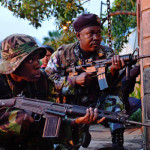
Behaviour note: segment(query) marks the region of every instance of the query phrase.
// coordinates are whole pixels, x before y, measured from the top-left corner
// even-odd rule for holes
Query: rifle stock
[[[0,100],[0,102],[4,104],[7,101],[13,101],[12,106],[9,105],[9,107],[12,107],[28,111],[30,111],[35,114],[41,115],[44,118],[46,118],[45,125],[43,132],[43,137],[58,137],[59,135],[59,131],[61,123],[63,117],[67,116],[71,118],[76,117],[84,116],[86,113],[86,111],[87,107],[75,105],[66,104],[62,104],[51,102],[46,101],[42,100],[38,100],[29,98],[26,98],[22,96],[18,96],[10,99],[4,100]],[[150,127],[150,125],[128,120],[128,115],[121,113],[112,112],[99,109],[98,110],[98,118],[100,118],[104,117],[110,122],[114,122],[124,124],[129,124],[127,123],[134,124]]]

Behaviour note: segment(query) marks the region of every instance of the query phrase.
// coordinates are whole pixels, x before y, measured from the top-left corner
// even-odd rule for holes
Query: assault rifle
[[[67,117],[66,116],[71,118],[76,117],[83,116],[87,113],[86,112],[87,107],[75,105],[63,104],[45,101],[43,100],[39,100],[28,98],[26,98],[22,96],[18,96],[10,99],[0,100],[0,107],[7,106],[16,108],[32,112],[32,113],[40,116],[44,118],[46,118],[45,124],[43,132],[43,137],[58,137],[59,135],[59,131],[61,123],[63,117]],[[98,117],[100,118],[104,117],[110,122],[114,122],[124,124],[135,124],[150,127],[150,125],[133,121],[128,120],[128,115],[127,115],[123,113],[110,112],[108,111],[98,109]]]
[[[100,60],[96,60],[94,61],[90,59],[89,61],[88,59],[85,65],[76,66],[65,69],[67,70],[65,71],[69,73],[69,76],[74,76],[80,74],[82,72],[96,72],[98,79],[98,81],[100,89],[101,90],[108,88],[108,86],[105,73],[105,69],[107,65],[111,65],[112,64],[111,59],[110,57],[110,59]],[[126,64],[126,79],[128,80],[130,77],[130,66],[136,63],[137,61],[137,60],[145,58],[150,57],[150,53],[149,55],[145,55],[141,56],[130,54],[126,54],[128,55],[121,55],[120,58],[123,58]]]

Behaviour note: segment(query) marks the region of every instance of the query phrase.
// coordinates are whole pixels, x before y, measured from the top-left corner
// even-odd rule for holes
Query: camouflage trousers
[[[25,111],[19,110],[15,110],[7,108],[0,108],[0,149],[5,150],[13,150],[11,149],[20,150],[53,150],[53,145],[51,139],[45,139],[42,137],[42,133],[44,128],[44,119],[39,121],[40,122],[35,122],[31,124],[28,126],[24,126],[24,117],[26,113]]]
[[[100,109],[112,112],[121,112],[123,108],[123,104],[120,98],[118,97],[120,96],[109,95],[107,96],[98,103],[100,104],[98,104]],[[116,123],[112,123],[110,122],[108,123],[111,131],[113,131],[120,128],[124,128],[125,126],[122,124]]]

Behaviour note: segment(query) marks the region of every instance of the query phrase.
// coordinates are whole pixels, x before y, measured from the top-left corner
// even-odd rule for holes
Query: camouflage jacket
[[[112,92],[112,90],[108,89],[101,92],[97,83],[97,81],[93,82],[93,84],[88,87],[83,87],[76,85],[75,84],[75,76],[71,77],[66,73],[64,68],[66,68],[85,64],[85,60],[80,50],[78,41],[76,43],[65,45],[63,45],[52,55],[50,60],[46,68],[46,71],[49,76],[53,79],[56,87],[60,92],[61,94],[66,96],[67,100],[67,103],[71,103],[81,105],[89,106],[95,104],[99,98],[99,97],[103,97],[103,96],[105,92],[105,95]],[[113,50],[108,47],[104,46],[100,46],[100,49],[93,54],[90,59],[96,60],[109,58],[114,55],[114,54]],[[107,71],[107,77],[107,81],[110,82],[114,79],[111,75],[111,73],[108,73],[110,71]],[[64,67],[62,69],[62,63]],[[115,90],[113,90],[113,93],[115,93]]]
[[[0,147],[6,149],[14,149],[18,150],[19,149],[23,150],[34,149],[43,150],[52,149],[52,145],[51,142],[53,142],[49,139],[43,139],[42,136],[44,121],[44,119],[37,123],[37,122],[33,123],[29,129],[24,129],[22,125],[23,121],[22,119],[18,119],[24,116],[25,112],[21,110],[10,108],[5,107],[1,107],[0,110]],[[51,95],[54,91],[54,86],[52,81],[48,79],[47,75],[43,72],[41,72],[41,76],[39,80],[38,81],[33,83],[27,82],[22,83],[23,86],[13,81],[9,75],[4,75],[0,74],[0,99],[5,99],[13,97],[16,97],[17,95],[22,93],[25,96],[29,98],[41,99],[46,100],[51,100],[52,102],[53,98],[52,99]]]

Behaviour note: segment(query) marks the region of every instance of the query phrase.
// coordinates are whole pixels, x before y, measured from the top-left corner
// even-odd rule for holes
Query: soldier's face
[[[99,26],[91,26],[86,28],[82,30],[81,31],[81,32],[76,34],[77,37],[80,44],[80,47],[84,50],[88,52],[92,52],[99,49],[102,38],[101,35],[101,30]]]
[[[30,55],[25,59],[14,73],[18,78],[19,79],[21,80],[19,81],[24,80],[29,82],[33,82],[38,81],[41,75],[40,70],[40,54],[37,53],[33,53]]]
[[[44,58],[42,59],[41,60],[44,65],[48,65],[47,64],[51,56],[51,52],[47,50],[47,52]]]

